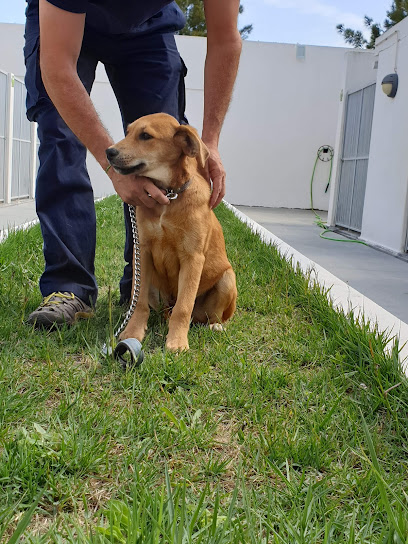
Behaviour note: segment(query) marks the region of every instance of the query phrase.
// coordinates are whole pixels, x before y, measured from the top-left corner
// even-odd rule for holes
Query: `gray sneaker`
[[[56,325],[66,324],[70,325],[74,324],[77,320],[82,318],[87,319],[94,315],[92,308],[88,306],[80,299],[72,293],[68,292],[55,292],[45,297],[41,305],[33,312],[28,317],[27,323],[38,328],[51,328]]]

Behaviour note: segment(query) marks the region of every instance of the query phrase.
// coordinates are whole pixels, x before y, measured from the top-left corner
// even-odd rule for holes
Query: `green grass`
[[[96,270],[100,291],[96,318],[52,333],[34,331],[23,322],[41,300],[37,285],[43,264],[39,226],[12,234],[0,248],[0,542],[48,542],[121,543],[182,543],[395,544],[408,543],[408,388],[398,364],[397,346],[388,356],[384,351],[389,339],[382,333],[371,332],[368,325],[334,311],[323,293],[280,257],[275,248],[265,245],[224,206],[216,210],[225,231],[228,254],[238,277],[238,311],[224,333],[214,333],[199,325],[190,330],[190,351],[177,356],[164,351],[166,324],[158,314],[152,314],[144,347],[146,358],[140,369],[123,372],[112,360],[101,360],[99,349],[122,318],[117,286],[121,275],[124,237],[121,205],[115,196],[97,204],[98,238]]]

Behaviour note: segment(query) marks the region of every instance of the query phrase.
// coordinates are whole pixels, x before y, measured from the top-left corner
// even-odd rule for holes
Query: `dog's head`
[[[209,156],[209,151],[198,135],[195,129],[187,125],[180,125],[174,117],[163,113],[159,113],[143,117],[129,125],[126,137],[106,150],[107,159],[117,173],[124,175],[137,174],[159,180],[165,183],[171,180],[173,176],[173,171],[184,157],[196,158],[199,166],[203,169]]]

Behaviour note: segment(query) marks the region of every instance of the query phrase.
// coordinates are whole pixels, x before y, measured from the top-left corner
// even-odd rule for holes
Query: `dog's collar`
[[[177,189],[163,187],[154,180],[152,180],[154,184],[155,184],[157,188],[166,192],[166,197],[170,200],[174,200],[178,198],[179,194],[183,193],[190,185],[192,181],[192,179],[190,179],[179,188]]]

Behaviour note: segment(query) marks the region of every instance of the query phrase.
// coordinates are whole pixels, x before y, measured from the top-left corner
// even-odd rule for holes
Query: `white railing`
[[[26,110],[25,106],[26,92],[24,82],[17,78],[13,74],[0,71],[0,203],[9,204],[14,200],[34,198],[36,172],[38,167],[37,152],[38,148],[36,124],[28,121],[26,117]]]

